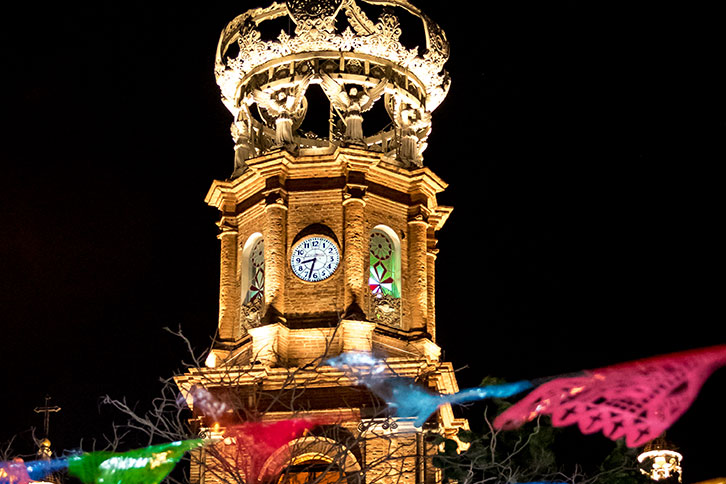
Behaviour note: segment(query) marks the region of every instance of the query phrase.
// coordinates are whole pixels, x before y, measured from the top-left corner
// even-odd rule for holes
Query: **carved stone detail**
[[[401,328],[401,300],[402,299],[387,295],[379,295],[375,296],[371,296],[371,310],[370,312],[372,321],[376,323],[397,328]]]
[[[342,4],[342,0],[287,0],[286,3],[290,15],[296,22],[312,18],[321,18],[334,17],[338,10]]]
[[[249,12],[242,19],[238,18],[228,25],[223,33],[217,54],[216,71],[218,81],[226,97],[234,97],[234,87],[224,87],[228,84],[236,84],[244,75],[260,65],[287,55],[319,51],[353,51],[383,58],[412,71],[427,87],[429,109],[436,108],[446,95],[448,74],[441,70],[448,57],[449,46],[442,29],[421,13],[422,20],[427,31],[427,44],[424,56],[419,56],[418,48],[408,49],[399,42],[401,30],[397,17],[387,8],[376,23],[371,22],[360,9],[354,0],[349,0],[335,7],[337,2],[308,1],[300,3],[293,19],[297,25],[294,38],[283,32],[276,41],[262,41],[260,33],[254,28],[257,17],[265,20],[279,15],[270,13],[281,6],[274,4],[270,7]],[[344,9],[351,25],[338,34],[331,26],[334,18],[327,15],[334,7]],[[227,46],[236,37],[240,52],[235,58],[224,58]],[[314,13],[300,14],[305,11],[301,4],[316,5],[313,11],[322,13]],[[378,3],[395,6],[406,2],[391,1]]]
[[[289,0],[264,8],[251,10],[235,18],[222,32],[216,56],[215,73],[224,104],[234,114],[235,165],[233,177],[245,170],[245,160],[271,149],[283,147],[294,153],[299,149],[352,144],[383,153],[405,167],[422,167],[422,156],[430,128],[430,114],[446,96],[450,82],[448,74],[443,68],[449,57],[449,45],[444,31],[422,12],[406,0]],[[308,82],[334,88],[325,90],[332,104],[328,132],[323,136],[297,132],[306,112],[305,92]],[[386,105],[395,128],[388,125],[379,133],[364,137],[362,127],[364,112],[383,90],[399,109],[395,112]],[[421,20],[425,34],[419,47],[408,48],[400,42],[403,32],[396,9],[402,9]],[[262,22],[287,15],[295,24],[294,32],[281,31],[275,40],[263,40],[260,31]],[[372,21],[360,7],[362,2],[384,8],[378,19]],[[252,104],[257,104],[257,111],[251,120],[247,114]],[[235,44],[239,52],[230,56]]]
[[[323,70],[320,74],[322,80],[321,84],[326,94],[330,101],[338,110],[342,112],[344,121],[346,126],[344,141],[363,144],[362,113],[370,110],[373,105],[383,94],[387,81],[386,79],[381,80],[378,84],[368,89],[355,86],[346,88],[345,86],[339,83]]]
[[[225,235],[237,235],[237,231],[238,231],[236,219],[233,217],[226,216],[222,216],[218,222],[216,222],[220,232],[217,238],[220,238]]]
[[[262,297],[258,297],[253,300],[241,306],[240,311],[240,322],[245,329],[255,328],[261,326],[262,306]]]

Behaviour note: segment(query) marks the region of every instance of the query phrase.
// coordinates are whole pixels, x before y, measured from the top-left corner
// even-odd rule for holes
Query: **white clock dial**
[[[302,239],[293,246],[291,258],[291,267],[295,275],[301,279],[306,281],[315,282],[324,280],[328,278],[334,273],[338,266],[340,261],[340,254],[337,246],[331,239],[321,236],[309,236]]]

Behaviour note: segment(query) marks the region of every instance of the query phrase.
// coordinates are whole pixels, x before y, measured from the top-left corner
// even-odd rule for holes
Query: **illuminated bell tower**
[[[342,372],[318,364],[344,352],[367,352],[384,359],[393,374],[414,378],[435,392],[450,393],[458,390],[451,364],[440,361],[440,349],[436,342],[435,293],[436,236],[453,209],[438,204],[436,197],[447,185],[422,163],[434,109],[445,99],[450,81],[443,67],[450,53],[445,34],[432,20],[406,0],[291,0],[244,12],[229,23],[222,32],[217,49],[215,71],[223,102],[233,116],[234,166],[230,179],[213,182],[205,202],[219,209],[221,252],[218,332],[205,369],[194,370],[176,380],[183,390],[197,384],[213,390],[234,383],[268,391],[281,390],[282,375],[294,374],[306,388],[306,413],[342,417],[340,425],[354,436],[378,424],[399,429],[400,438],[412,442],[412,467],[404,482],[437,482],[437,474],[426,466],[420,428],[373,410],[360,397],[347,392],[355,382],[342,383]],[[449,436],[468,424],[444,405],[426,424]],[[293,409],[270,406],[253,418],[280,420],[292,414]],[[402,45],[404,23],[422,34],[418,45]],[[350,469],[364,469],[375,445],[369,442],[370,449]]]

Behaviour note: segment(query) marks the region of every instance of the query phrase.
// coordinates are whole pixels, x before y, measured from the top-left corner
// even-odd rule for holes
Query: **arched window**
[[[277,484],[347,484],[347,477],[336,465],[321,459],[319,459],[287,467],[277,480]]]
[[[379,297],[388,296],[396,298],[400,298],[400,243],[394,231],[385,226],[379,225],[372,230],[370,236],[369,250],[370,254],[370,263],[369,286],[373,295]]]
[[[241,286],[243,293],[245,304],[260,298],[264,295],[265,272],[264,257],[264,241],[261,234],[258,233],[251,236],[246,243],[243,252],[243,258],[244,264],[242,270],[242,275]]]
[[[260,481],[272,484],[362,484],[361,477],[361,467],[359,463],[360,453],[356,458],[357,437],[353,437],[349,431],[336,426],[323,425],[310,429],[311,434],[291,441],[275,450],[259,468],[258,476],[279,476],[273,479],[260,479]]]

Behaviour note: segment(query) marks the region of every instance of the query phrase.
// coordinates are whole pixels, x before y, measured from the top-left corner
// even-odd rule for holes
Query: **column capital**
[[[274,189],[264,192],[265,202],[265,209],[271,208],[273,207],[277,208],[281,208],[287,210],[287,194],[284,190],[280,189]]]
[[[366,202],[366,193],[367,187],[362,185],[352,184],[347,184],[343,192],[343,205],[353,201],[359,202],[365,204]]]
[[[419,213],[414,215],[409,216],[408,220],[408,224],[420,224],[428,226],[428,218],[423,214]]]
[[[228,216],[222,216],[216,224],[218,227],[220,232],[217,237],[220,238],[224,236],[231,235],[237,235],[238,231],[237,222],[236,217]]]
[[[425,205],[420,204],[410,207],[408,215],[408,223],[420,223],[428,225],[430,213],[430,211]]]

